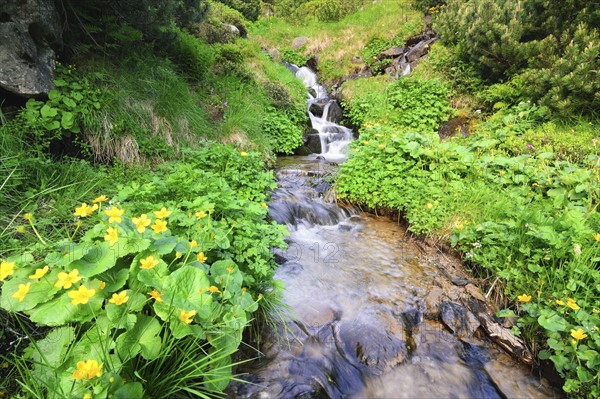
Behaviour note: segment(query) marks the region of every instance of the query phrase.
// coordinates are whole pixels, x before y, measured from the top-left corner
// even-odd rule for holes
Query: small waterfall
[[[321,156],[328,160],[338,161],[345,159],[349,144],[353,138],[353,131],[332,121],[329,114],[331,106],[336,100],[330,98],[325,87],[319,84],[316,74],[312,70],[305,66],[297,69],[295,74],[304,84],[308,92],[308,103],[307,108],[313,129],[318,132],[321,145]],[[322,116],[318,116],[310,110],[312,105],[324,103]]]

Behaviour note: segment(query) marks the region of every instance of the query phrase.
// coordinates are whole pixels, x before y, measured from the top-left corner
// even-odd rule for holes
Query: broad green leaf
[[[127,383],[120,388],[114,393],[113,398],[116,399],[142,399],[144,396],[144,392],[142,384],[138,382],[134,382],[132,383]]]
[[[162,237],[153,242],[149,247],[149,250],[157,253],[163,255],[171,253],[177,244],[177,238],[172,236]]]
[[[497,317],[517,317],[517,316],[513,310],[509,309],[503,309],[499,311],[496,314]]]
[[[54,280],[47,275],[39,280],[32,280],[27,278],[23,279],[16,279],[14,278],[4,282],[2,286],[2,293],[0,299],[0,307],[12,312],[24,311],[32,309],[39,304],[47,301],[53,297],[60,289],[53,285]],[[18,291],[20,285],[26,285],[29,284],[29,291],[20,303],[17,298],[11,296]]]
[[[173,304],[177,309],[196,310],[199,316],[204,319],[209,319],[212,300],[212,296],[206,293],[210,284],[205,272],[197,268],[186,265],[174,272],[165,279],[164,286],[164,295],[163,299],[165,303]]]
[[[76,102],[71,99],[72,98],[67,97],[63,97],[62,102],[70,108],[74,108],[77,106]]]
[[[74,116],[71,112],[63,111],[62,114],[61,121],[61,125],[63,129],[71,129],[74,123]]]
[[[87,304],[72,305],[72,299],[67,296],[69,295],[65,292],[58,297],[37,307],[30,312],[30,316],[31,320],[42,325],[53,326],[57,326],[62,325],[68,322],[77,321],[86,321],[90,320],[97,314],[101,307],[104,299],[97,292],[89,301]]]
[[[568,323],[559,315],[555,311],[543,309],[540,316],[538,318],[538,323],[547,330],[552,331],[565,331],[568,327]]]
[[[124,268],[117,271],[115,267],[107,271],[97,275],[96,278],[107,283],[103,291],[109,293],[114,292],[122,288],[125,284],[129,275],[129,268]]]
[[[69,265],[70,269],[78,269],[82,276],[89,278],[98,274],[104,272],[114,266],[118,256],[119,250],[111,247],[108,242],[102,242],[91,246],[85,256],[80,259],[74,261]]]
[[[51,118],[57,115],[58,111],[57,109],[52,107],[48,104],[46,104],[40,109],[40,113],[43,118]]]
[[[139,315],[135,326],[123,334],[118,337],[116,351],[124,362],[141,352],[142,357],[148,360],[154,359],[159,355],[161,348],[161,340],[160,333],[162,329],[161,323],[153,317]]]
[[[72,327],[62,327],[51,330],[46,336],[46,337],[29,345],[26,351],[27,356],[35,362],[41,365],[54,368],[58,367],[66,360],[65,356],[69,346],[75,338],[75,329]]]
[[[137,279],[145,284],[149,287],[155,288],[159,288],[163,286],[165,279],[169,272],[167,265],[161,260],[159,264],[151,269],[140,269],[137,275]]]

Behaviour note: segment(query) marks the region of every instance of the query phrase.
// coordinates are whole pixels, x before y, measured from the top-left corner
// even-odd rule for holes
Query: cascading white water
[[[321,145],[321,154],[325,159],[337,161],[345,159],[348,149],[349,144],[353,138],[353,134],[352,130],[328,120],[329,112],[332,103],[337,100],[330,99],[326,89],[318,83],[317,75],[307,67],[303,66],[294,73],[304,84],[308,92],[308,103],[307,108],[312,127],[318,132]],[[311,105],[323,101],[327,102],[324,107],[322,116],[318,116],[311,112]]]

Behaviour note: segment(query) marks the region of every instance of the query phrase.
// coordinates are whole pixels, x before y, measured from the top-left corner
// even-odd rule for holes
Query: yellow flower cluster
[[[103,363],[98,364],[97,360],[88,360],[82,361],[77,362],[77,367],[73,374],[73,378],[78,380],[81,379],[91,379],[96,377],[100,377],[102,375],[102,371]]]
[[[83,204],[79,207],[75,208],[75,210],[74,215],[80,217],[85,217],[89,216],[95,212],[98,208],[98,204],[95,203],[93,206],[90,206],[86,203],[81,203]]]
[[[517,297],[518,301],[521,302],[525,303],[530,302],[532,298],[531,296],[526,294],[522,294]]]

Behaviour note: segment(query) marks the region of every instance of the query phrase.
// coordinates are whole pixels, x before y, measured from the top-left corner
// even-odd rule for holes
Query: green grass
[[[396,38],[401,41],[424,29],[423,14],[411,8],[409,1],[394,1],[370,2],[357,12],[334,22],[320,22],[313,17],[307,16],[293,22],[277,17],[260,20],[250,27],[249,32],[251,39],[256,41],[264,47],[284,50],[290,47],[294,38],[300,36],[307,36],[310,40],[302,50],[303,54],[309,56],[319,56],[319,76],[325,83],[330,83],[337,79],[354,72],[355,66],[352,62],[353,57],[362,57],[362,50],[372,37],[378,36],[388,39]]]

